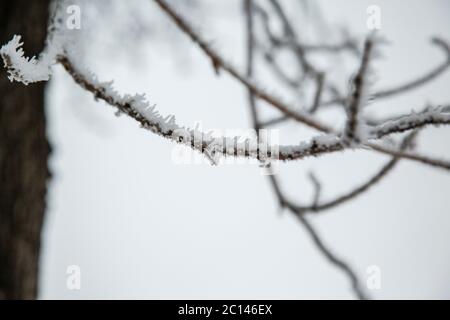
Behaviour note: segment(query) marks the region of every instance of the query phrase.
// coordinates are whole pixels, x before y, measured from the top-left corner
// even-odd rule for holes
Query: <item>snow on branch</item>
[[[414,112],[409,115],[400,117],[396,119],[392,119],[385,122],[372,129],[370,134],[372,138],[377,139],[381,138],[388,135],[395,133],[399,133],[424,127],[428,125],[432,125],[436,126],[441,125],[450,125],[450,110],[446,107],[436,107],[434,108],[429,108],[422,112],[418,113],[414,113]]]
[[[311,204],[305,205],[292,202],[283,193],[276,176],[269,176],[281,206],[290,210],[303,224],[317,247],[329,261],[347,275],[357,296],[362,299],[367,297],[353,269],[324,244],[314,227],[308,221],[305,213],[318,213],[340,205],[366,192],[389,173],[402,158],[450,170],[450,162],[408,152],[417,130],[429,125],[450,125],[450,107],[430,108],[422,112],[389,119],[374,124],[369,128],[361,114],[368,101],[370,65],[376,40],[374,36],[367,37],[362,54],[360,67],[353,80],[353,87],[348,99],[344,97],[337,88],[306,56],[306,52],[322,51],[329,54],[344,51],[357,51],[354,41],[341,44],[309,46],[299,41],[293,26],[277,0],[270,1],[285,30],[283,39],[271,35],[267,13],[250,0],[245,1],[248,21],[249,45],[248,69],[246,74],[224,59],[219,51],[214,50],[175,9],[164,0],[154,0],[158,5],[183,32],[189,36],[211,62],[217,74],[222,70],[228,73],[249,91],[251,109],[254,114],[254,128],[261,128],[257,115],[256,98],[266,102],[284,114],[281,121],[291,118],[318,131],[320,135],[295,145],[276,145],[268,146],[262,143],[257,134],[254,140],[241,137],[214,136],[211,132],[205,133],[196,128],[187,128],[177,124],[174,115],[163,116],[156,109],[156,105],[150,104],[144,94],[120,94],[113,86],[113,82],[102,82],[79,62],[66,33],[56,26],[49,36],[46,49],[39,57],[26,58],[21,37],[17,35],[0,49],[0,53],[11,80],[26,84],[49,80],[52,73],[51,67],[59,62],[78,85],[92,94],[96,100],[101,100],[137,121],[144,128],[159,136],[191,148],[203,154],[214,164],[222,156],[246,157],[263,161],[270,159],[289,161],[357,148],[366,148],[392,156],[391,160],[364,183],[351,190],[328,201],[323,201],[320,196],[321,183],[311,175],[315,188],[315,195]],[[317,86],[312,107],[299,112],[259,84],[252,77],[253,50],[257,42],[252,34],[252,9],[263,15],[265,27],[273,46],[282,46],[292,49],[305,76],[293,81],[285,75],[270,52],[266,53],[266,60],[278,76],[293,89],[297,90],[307,76],[314,78]],[[443,48],[447,55],[446,61],[426,75],[398,87],[373,94],[372,98],[384,98],[405,92],[427,83],[441,74],[450,67],[450,48],[446,42],[435,38],[434,43]],[[343,132],[339,132],[314,115],[321,106],[338,102],[346,106],[347,118]],[[372,142],[388,135],[412,131],[399,146],[390,148]],[[324,93],[332,96],[331,102],[321,102]]]
[[[138,121],[142,127],[148,129],[154,133],[175,142],[183,144],[206,155],[210,158],[220,156],[239,156],[253,158],[260,160],[267,158],[283,160],[297,160],[309,157],[344,150],[340,137],[332,135],[322,135],[314,138],[307,142],[303,142],[297,145],[278,146],[276,155],[271,145],[263,152],[261,144],[248,141],[244,141],[239,137],[214,137],[209,133],[205,133],[197,130],[178,126],[175,121],[175,116],[164,117],[149,104],[144,95],[120,95],[112,86],[111,82],[99,82],[96,77],[82,72],[65,56],[60,56],[58,60],[72,77],[76,83],[94,95],[96,99],[100,99],[115,107],[121,112]]]
[[[240,156],[261,160],[265,159],[296,160],[344,150],[349,147],[347,142],[350,135],[357,127],[358,121],[350,121],[344,139],[327,125],[307,114],[294,111],[279,99],[256,86],[254,82],[228,64],[197,35],[190,28],[169,6],[160,0],[156,0],[185,32],[190,34],[192,38],[209,57],[214,61],[217,67],[224,69],[244,85],[257,97],[271,104],[288,116],[323,133],[307,142],[302,142],[296,145],[289,145],[261,148],[259,141],[250,141],[237,137],[214,137],[209,133],[204,133],[194,129],[178,126],[175,121],[175,116],[163,117],[146,99],[144,95],[120,95],[113,87],[111,82],[99,82],[95,75],[87,71],[82,71],[81,64],[74,63],[76,56],[72,56],[68,53],[69,49],[64,45],[64,33],[51,34],[45,50],[38,59],[34,57],[30,59],[25,57],[20,36],[16,36],[0,49],[0,54],[9,72],[9,80],[27,84],[40,81],[48,81],[51,75],[51,66],[56,62],[61,63],[77,84],[94,94],[95,98],[103,100],[139,122],[141,126],[161,136],[190,147],[206,155],[215,164],[215,158],[222,156]],[[449,163],[415,154],[405,154],[398,150],[394,150],[370,143],[362,143],[357,147],[368,148],[386,154],[400,157],[446,169],[450,168]],[[411,130],[427,124],[448,124],[448,121],[434,118],[418,121],[406,118],[401,121],[411,124],[407,126],[402,126],[401,131]],[[354,103],[357,108],[351,108],[350,119],[357,120],[362,97],[355,97]],[[390,129],[394,134],[397,130],[384,128],[383,133],[371,135],[371,139],[389,134]],[[363,60],[360,73],[365,75],[368,62],[368,58]],[[390,128],[395,128],[392,123]],[[357,135],[359,140],[362,135]]]
[[[155,109],[155,105],[150,105],[143,94],[128,95],[130,94],[121,95],[113,88],[113,82],[100,82],[95,75],[76,65],[67,52],[63,54],[56,54],[66,50],[56,50],[62,46],[49,43],[46,53],[42,54],[40,60],[25,58],[19,36],[15,36],[12,40],[1,49],[2,57],[10,73],[10,80],[21,82],[27,85],[30,83],[49,80],[52,72],[50,67],[56,62],[60,62],[77,84],[93,94],[96,99],[100,99],[117,108],[119,112],[126,114],[140,123],[142,127],[147,129],[158,135],[168,139],[188,146],[204,154],[211,160],[220,156],[239,156],[253,158],[260,160],[269,158],[283,160],[296,160],[342,150],[344,149],[339,137],[334,135],[322,135],[314,138],[307,142],[302,142],[297,145],[277,146],[261,146],[259,142],[245,140],[240,137],[215,137],[208,133],[176,125],[175,116],[171,115],[164,117]]]
[[[34,57],[28,58],[24,56],[24,51],[22,47],[23,43],[20,35],[15,35],[9,42],[0,49],[0,54],[4,62],[4,66],[7,70],[9,74],[8,78],[11,81],[21,82],[26,85],[36,82],[49,80],[51,73],[50,67],[55,63],[55,53],[53,49],[48,52],[43,52],[38,60]]]
[[[206,41],[199,35],[181,15],[177,13],[175,9],[164,0],[155,0],[155,2],[168,17],[176,24],[179,29],[191,38],[211,61],[216,71],[221,69],[225,71],[252,92],[254,96],[266,102],[283,113],[287,117],[295,120],[309,127],[326,134],[339,134],[328,125],[309,114],[295,111],[292,107],[288,105],[276,96],[257,86],[253,80],[249,79],[232,65],[226,62],[224,58],[217,51],[210,47]],[[417,162],[448,170],[450,167],[450,162],[448,162],[416,154],[407,153],[403,153],[399,150],[395,150],[371,143],[361,144],[361,147],[369,147],[369,149],[388,155],[395,156],[411,160]],[[339,150],[343,149],[342,145]]]

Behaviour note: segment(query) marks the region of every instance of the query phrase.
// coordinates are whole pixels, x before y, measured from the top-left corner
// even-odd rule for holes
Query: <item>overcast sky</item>
[[[347,278],[328,263],[315,248],[301,226],[288,212],[280,213],[268,183],[256,165],[178,165],[172,161],[173,144],[142,129],[132,120],[114,115],[114,110],[103,103],[96,103],[58,67],[48,91],[49,136],[53,146],[51,164],[53,179],[50,185],[41,267],[41,298],[176,298],[185,299],[208,298],[288,298],[353,298]],[[352,264],[365,283],[367,267],[375,265],[381,268],[381,289],[369,293],[375,298],[450,298],[450,204],[448,198],[450,174],[403,160],[394,172],[368,193],[349,203],[312,219],[326,243],[340,256]],[[175,114],[180,124],[192,126],[199,121],[204,129],[242,129],[250,126],[245,90],[227,75],[215,76],[208,60],[185,36],[177,31],[151,1],[131,0],[134,6],[142,9],[130,13],[133,20],[148,19],[149,24],[142,37],[133,38],[116,31],[129,22],[128,11],[108,12],[96,18],[99,25],[93,48],[86,51],[86,61],[102,80],[113,80],[122,93],[144,92],[163,114]],[[347,25],[349,30],[360,36],[366,34],[366,8],[373,3],[382,9],[382,34],[391,41],[383,50],[384,58],[376,62],[377,86],[385,88],[417,76],[443,61],[442,52],[430,45],[430,36],[437,35],[450,40],[450,3],[445,0],[425,1],[421,0],[357,1],[319,1],[325,18],[333,22]],[[288,195],[307,201],[312,193],[306,172],[313,169],[324,183],[324,197],[329,198],[350,188],[376,172],[387,159],[370,152],[356,151],[281,165],[279,174]],[[222,0],[184,14],[229,58],[241,67],[244,60],[244,29],[240,1]],[[370,106],[370,112],[377,115],[422,109],[428,101],[437,104],[450,102],[450,72],[436,81],[407,96]],[[449,141],[450,129],[431,128],[418,139],[421,150],[439,157],[450,158]],[[280,127],[280,142],[305,139],[304,133],[293,122]],[[68,265],[78,265],[81,269],[81,290],[68,290],[66,286]],[[111,50],[111,39],[122,45],[116,50]],[[107,25],[112,15],[116,25]]]

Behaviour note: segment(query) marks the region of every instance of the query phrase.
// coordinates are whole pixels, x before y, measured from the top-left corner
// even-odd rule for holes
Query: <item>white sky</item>
[[[203,165],[176,165],[170,160],[174,145],[141,129],[131,119],[114,117],[114,110],[102,103],[95,103],[90,95],[79,89],[59,67],[48,92],[49,135],[54,149],[51,162],[53,177],[49,192],[47,221],[43,245],[41,298],[85,299],[98,298],[236,298],[296,299],[301,298],[353,298],[347,279],[321,256],[296,220],[287,212],[280,215],[269,185],[257,167],[245,165],[214,167]],[[376,298],[450,298],[450,208],[448,197],[450,174],[408,162],[402,162],[390,176],[368,193],[352,202],[312,219],[326,243],[353,266],[365,282],[367,266],[374,265],[381,267],[382,289],[369,293]],[[145,92],[163,114],[175,114],[179,123],[191,126],[200,120],[204,129],[237,129],[249,127],[250,121],[246,103],[246,91],[227,76],[215,76],[207,59],[183,35],[179,35],[153,4],[138,0],[148,12],[148,19],[152,19],[152,36],[139,40],[143,49],[129,55],[107,49],[88,50],[88,65],[104,80],[114,79],[121,93]],[[373,3],[382,8],[382,32],[392,43],[383,51],[385,58],[376,64],[380,88],[400,83],[424,72],[442,61],[442,52],[428,44],[430,37],[436,34],[450,40],[449,2],[445,0],[423,1],[354,1],[320,1],[325,16],[336,22],[347,24],[359,36],[366,32],[366,8]],[[325,198],[343,192],[377,171],[386,158],[367,152],[349,152],[280,166],[283,185],[291,196],[310,200],[311,190],[306,174],[312,168],[324,183]],[[188,16],[224,54],[239,65],[243,63],[243,21],[239,1],[234,0],[225,5],[223,1],[206,6],[211,14]],[[370,111],[380,115],[422,108],[426,102],[449,103],[449,74],[406,97],[374,105]],[[428,129],[420,138],[421,149],[439,157],[450,158],[449,141],[450,129]],[[78,264],[81,268],[81,291],[71,291],[66,288],[66,267]],[[282,127],[281,140],[300,139],[304,133],[291,124]],[[121,34],[115,34],[113,27],[110,36],[119,43],[125,43],[122,52],[135,51]],[[101,48],[107,34],[98,34],[95,45]]]

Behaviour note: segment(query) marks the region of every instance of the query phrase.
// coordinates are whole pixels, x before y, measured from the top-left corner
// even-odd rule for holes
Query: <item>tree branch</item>
[[[180,15],[176,13],[174,9],[163,0],[154,0],[160,7],[182,31],[189,35],[192,39],[209,58],[213,61],[216,68],[219,67],[227,72],[250,90],[255,96],[268,103],[288,116],[310,127],[325,133],[334,133],[334,130],[327,125],[322,123],[309,115],[292,111],[292,109],[278,98],[269,94],[257,86],[254,82],[249,80],[246,76],[242,74],[229,64],[226,63],[216,51],[209,47],[207,43],[198,35]],[[450,168],[450,163],[445,161],[434,159],[417,154],[402,153],[397,150],[392,150],[369,142],[366,146],[373,150],[392,156],[398,156],[407,159],[447,170]],[[320,148],[320,153],[329,152],[331,148]],[[333,146],[332,151],[338,151],[343,147]],[[315,149],[313,141],[310,149]],[[292,158],[288,157],[282,160],[292,160]],[[313,154],[308,152],[308,155],[317,154],[314,150]]]
[[[365,299],[367,298],[362,289],[356,274],[349,265],[339,258],[324,244],[317,232],[312,226],[303,214],[294,210],[290,210],[298,219],[301,224],[302,224],[318,250],[325,256],[330,263],[342,271],[350,280],[355,295],[360,299]],[[255,43],[253,25],[252,0],[245,0],[244,12],[246,16],[247,28],[247,76],[250,77],[253,75],[254,51],[254,45]],[[285,207],[284,202],[284,196],[276,178],[273,174],[269,174],[269,178],[277,198],[282,207]],[[253,118],[253,122],[255,130],[259,127],[258,122],[259,124],[254,93],[250,90],[248,90],[249,98],[249,106],[252,112]]]
[[[349,146],[361,143],[363,139],[361,129],[361,124],[362,120],[360,114],[363,107],[366,102],[367,80],[367,74],[369,71],[369,66],[373,45],[373,40],[370,36],[365,42],[362,60],[360,68],[353,82],[353,90],[350,103],[347,109],[347,120],[343,138],[344,143]]]

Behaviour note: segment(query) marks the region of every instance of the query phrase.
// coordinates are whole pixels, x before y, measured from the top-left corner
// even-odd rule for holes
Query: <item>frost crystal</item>
[[[23,42],[20,42],[21,36],[16,34],[11,41],[10,41],[0,49],[0,54],[4,62],[4,66],[7,68],[9,75],[8,77],[10,81],[16,81],[21,82],[26,85],[30,83],[49,80],[51,73],[50,67],[55,63],[55,55],[51,52],[44,52],[38,60],[36,57],[28,58],[24,56],[24,52],[22,48]]]

